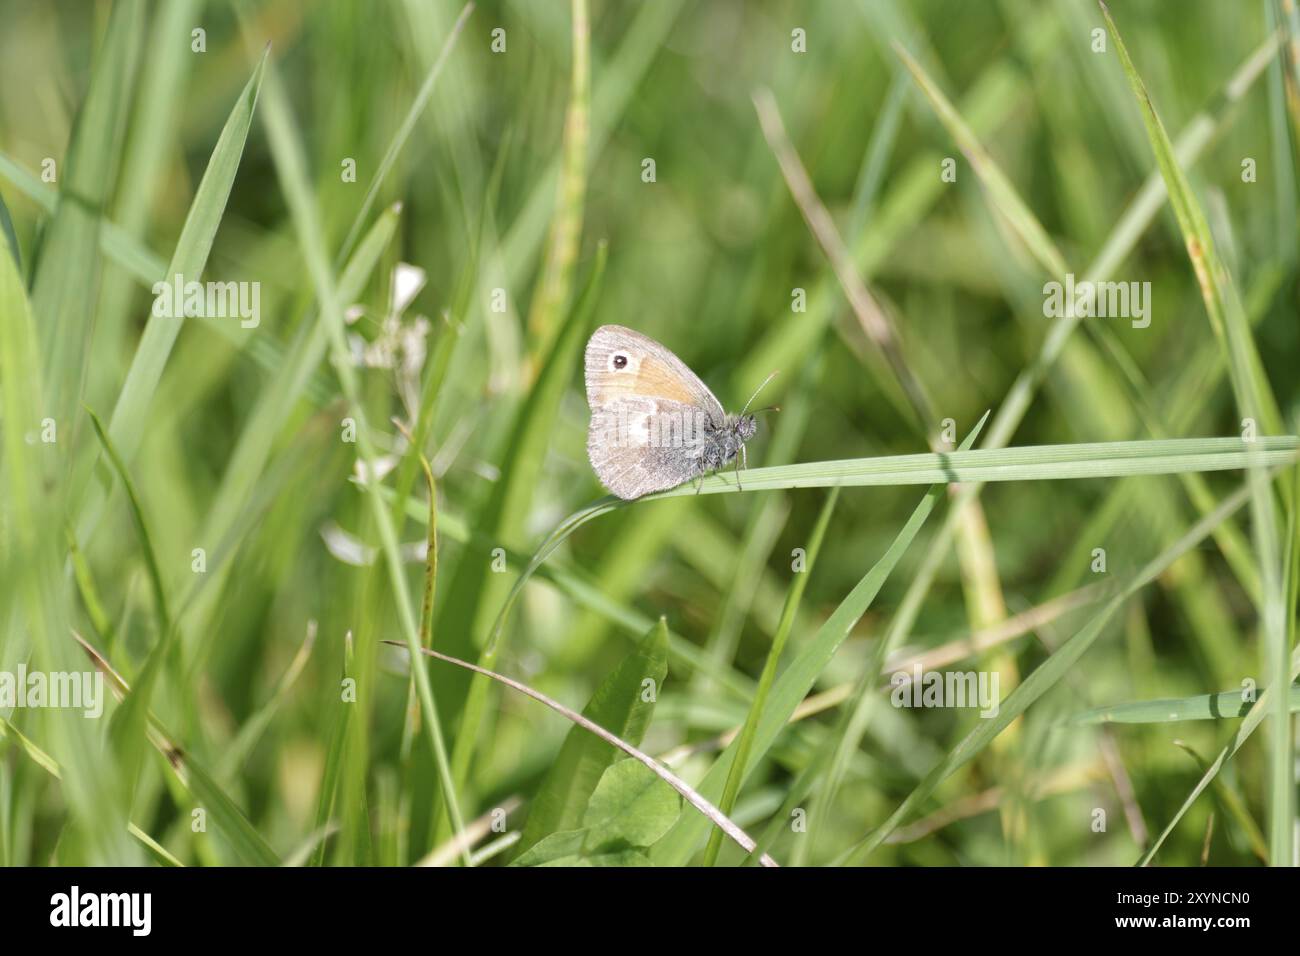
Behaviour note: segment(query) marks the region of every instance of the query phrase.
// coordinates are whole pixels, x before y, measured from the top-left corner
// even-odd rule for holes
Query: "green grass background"
[[[1293,693],[1275,693],[1247,712],[1205,696],[1295,680],[1297,295],[1296,135],[1300,17],[1292,0],[1115,0],[1113,30],[1092,0],[717,2],[442,2],[4,2],[0,7],[0,186],[6,238],[0,281],[0,670],[112,668],[129,693],[97,722],[58,710],[0,710],[0,863],[506,864],[546,839],[558,862],[739,864],[747,855],[663,786],[611,762],[615,753],[534,700],[442,662],[409,668],[416,643],[510,674],[663,759],[783,864],[970,865],[1291,864],[1295,853]],[[675,350],[733,410],[776,368],[743,494],[719,477],[689,493],[583,512],[602,492],[586,460],[581,353],[588,332],[605,321],[637,327]],[[1004,718],[889,707],[888,674],[924,652],[935,667],[999,672]],[[1063,323],[1043,317],[1043,283],[1064,274],[1152,284],[1151,327],[1109,318]],[[261,283],[261,322],[150,319],[152,282],[174,275]],[[407,377],[353,363],[347,336],[380,339],[398,262],[428,273],[401,322],[429,321],[426,350]],[[830,256],[791,194],[791,155],[830,215]],[[836,250],[887,330],[874,336]],[[763,125],[764,103],[779,115],[792,154]],[[424,560],[435,485],[437,566]],[[343,539],[363,563],[346,563],[326,543]],[[1264,439],[1239,442],[1248,417]]]

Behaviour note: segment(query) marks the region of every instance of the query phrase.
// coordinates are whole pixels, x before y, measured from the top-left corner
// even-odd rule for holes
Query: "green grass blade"
[[[947,485],[935,485],[929,489],[883,555],[865,574],[777,679],[753,738],[753,748],[755,764],[771,747],[822,671],[873,601],[947,489]],[[705,821],[684,816],[652,850],[651,855],[657,865],[685,865],[707,833]],[[739,741],[733,741],[714,763],[699,786],[702,794],[720,794],[739,747]],[[973,444],[987,419],[987,413],[961,444],[965,450]]]
[[[70,435],[89,360],[100,265],[99,224],[116,176],[116,168],[144,22],[143,0],[126,0],[113,7],[104,41],[93,67],[87,97],[80,112],[61,178],[64,185],[37,264],[32,296],[34,313],[39,316],[48,412]]]
[[[1253,443],[1234,438],[1179,439],[1019,447],[816,462],[745,470],[740,489],[731,474],[717,474],[703,479],[698,494],[766,491],[791,488],[905,485],[945,482],[973,483],[1113,477],[1247,469],[1257,461],[1270,468],[1294,461],[1300,442],[1293,436],[1261,438]],[[642,501],[696,494],[695,486],[687,485],[638,499]]]
[[[937,114],[986,188],[991,207],[1001,216],[1050,276],[1060,279],[1068,270],[1065,260],[1046,231],[954,106],[911,54],[896,42],[895,51],[933,106]]]
[[[162,640],[170,632],[172,623],[161,572],[140,499],[124,462],[105,430],[98,416],[91,409],[86,409],[99,442],[127,496],[133,523],[139,538],[153,594],[157,618],[159,636]]]
[[[351,228],[340,249],[338,260],[342,262],[349,255],[382,185],[414,129],[433,92],[444,65],[474,7],[474,2],[469,2],[464,7],[448,34],[440,51],[376,169]]]
[[[1260,429],[1275,433],[1282,431],[1282,420],[1242,306],[1228,271],[1220,258],[1204,212],[1174,154],[1174,148],[1104,2],[1098,1],[1138,104],[1190,258],[1213,329],[1228,354],[1230,375],[1240,415]],[[1252,525],[1261,580],[1259,613],[1263,629],[1264,661],[1269,686],[1286,687],[1288,654],[1276,514],[1272,490],[1264,475],[1263,462],[1253,461],[1250,476]],[[1291,721],[1285,707],[1279,704],[1270,753],[1270,804],[1272,808],[1270,841],[1271,859],[1275,864],[1288,865],[1292,862],[1294,785]]]
[[[1002,703],[996,715],[982,721],[943,760],[938,763],[901,803],[885,822],[840,856],[837,861],[842,864],[861,863],[922,804],[947,777],[990,745],[994,739],[1048,690],[1066,675],[1100,635],[1111,618],[1127,599],[1155,578],[1211,532],[1213,527],[1239,509],[1247,501],[1248,489],[1242,488],[1226,498],[1215,512],[1200,521],[1177,542],[1150,562],[1082,628],[1033,671]]]
[[[1239,690],[1181,698],[1129,702],[1094,708],[1078,713],[1069,719],[1069,724],[1084,725],[1111,723],[1140,724],[1244,717],[1256,706],[1256,702],[1247,698]],[[1285,703],[1289,713],[1300,712],[1300,687],[1290,687],[1289,695],[1278,695]]]
[[[811,534],[806,552],[806,566],[795,578],[790,587],[778,630],[771,644],[754,697],[739,735],[736,755],[728,772],[719,806],[724,814],[730,814],[734,807],[749,761],[760,716],[766,708],[768,699],[780,660],[809,577],[815,565],[839,492],[838,488],[833,488],[828,496]],[[715,828],[710,835],[703,861],[704,866],[715,865],[721,845],[722,833]]]
[[[205,170],[166,272],[157,278],[165,281],[179,274],[186,281],[199,280],[204,269],[240,164],[270,50],[263,55],[232,109]],[[147,411],[183,321],[175,317],[150,315],[110,421],[109,433],[124,460],[129,463],[135,455],[148,419]]]
[[[534,337],[538,355],[545,354],[558,331],[569,295],[582,229],[590,133],[590,28],[587,0],[571,0],[572,38],[571,90],[564,126],[557,207],[552,223],[538,291],[534,295],[528,321],[529,333]]]

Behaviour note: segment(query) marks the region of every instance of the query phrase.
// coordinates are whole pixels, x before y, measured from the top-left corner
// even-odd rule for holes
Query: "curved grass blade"
[[[1264,864],[1268,864],[1269,854],[1268,845],[1258,825],[1252,816],[1238,788],[1220,776],[1214,779],[1215,794],[1223,806],[1227,815],[1234,819],[1241,828],[1252,851]],[[1207,764],[1203,757],[1192,747],[1183,740],[1173,740],[1174,744],[1191,758],[1202,773],[1206,772]]]
[[[617,756],[609,744],[574,727],[570,730],[531,803],[523,833],[515,848],[515,855],[522,854],[548,834],[579,828],[589,799],[604,772]],[[654,703],[643,698],[643,681],[652,680],[656,688],[661,687],[667,672],[667,623],[661,618],[646,634],[630,655],[605,677],[582,712],[585,716],[634,746],[639,744],[650,721]]]
[[[111,720],[109,732],[115,751],[124,768],[123,778],[129,807],[147,745],[148,715],[159,676],[173,645],[174,628],[167,601],[160,568],[139,497],[126,467],[96,414],[86,407],[95,432],[127,496],[153,591],[158,630],[157,640],[131,690]]]
[[[574,723],[637,760],[671,786],[705,817],[721,828],[732,839],[746,851],[754,849],[754,841],[701,794],[649,755],[629,744],[583,715],[515,680],[477,665],[451,657],[431,649],[421,649],[423,654],[473,671],[478,674],[504,684],[542,703],[561,714]],[[774,867],[778,865],[770,856],[764,855],[760,861],[765,866]],[[393,646],[405,646],[393,641],[384,641]]]

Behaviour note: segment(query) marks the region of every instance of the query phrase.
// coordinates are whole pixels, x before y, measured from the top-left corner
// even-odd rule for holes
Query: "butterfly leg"
[[[737,484],[737,491],[743,491],[740,478],[741,458],[739,455],[736,459],[735,475]],[[742,456],[744,450],[742,445]]]

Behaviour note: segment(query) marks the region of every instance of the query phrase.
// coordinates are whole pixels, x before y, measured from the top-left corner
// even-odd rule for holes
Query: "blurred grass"
[[[136,689],[95,722],[58,709],[0,711],[0,862],[184,864],[498,862],[585,818],[603,757],[566,777],[566,728],[500,688],[438,664],[420,693],[392,638],[480,661],[572,706],[592,699],[783,862],[831,863],[857,845],[875,865],[1200,863],[1211,811],[1210,864],[1288,863],[1294,852],[1294,716],[1290,711],[1300,541],[1296,534],[1297,142],[1300,13],[1282,0],[1115,5],[1115,32],[1093,0],[951,5],[938,0],[612,5],[404,0],[386,5],[179,2],[16,0],[0,37],[0,221],[0,455],[0,669],[84,670],[76,630]],[[605,501],[586,460],[580,349],[591,326],[611,320],[646,331],[680,354],[733,410],[776,368],[741,495],[730,473],[626,507]],[[932,652],[948,667],[999,671],[1004,698],[998,720],[888,707],[888,666]],[[188,278],[261,283],[261,324],[152,318],[150,285],[178,271]],[[1043,282],[1073,268],[1080,279],[1151,282],[1152,324],[1043,317]],[[1248,680],[1259,699],[1240,719],[1094,726],[1065,718],[1175,700],[1187,711]],[[689,806],[645,857],[660,863],[700,862],[709,822]],[[809,485],[841,488],[813,574],[795,579],[795,550],[809,550],[825,498]],[[638,728],[628,690],[665,660],[651,722]],[[437,566],[430,624],[417,605],[435,507]],[[424,270],[423,285],[400,311],[393,296],[399,262]],[[780,136],[769,143],[753,105],[760,86],[779,107]],[[959,453],[938,437],[965,435],[993,407],[977,448]],[[1091,832],[1096,806],[1147,822]],[[85,407],[112,412],[104,452]],[[451,768],[440,774],[432,726],[447,734]],[[708,859],[739,864],[743,851],[717,840]],[[356,702],[340,700],[340,677],[356,680]],[[210,833],[191,829],[198,808],[214,818]],[[791,50],[792,29],[805,29],[809,53]],[[438,500],[418,478],[427,456]]]

